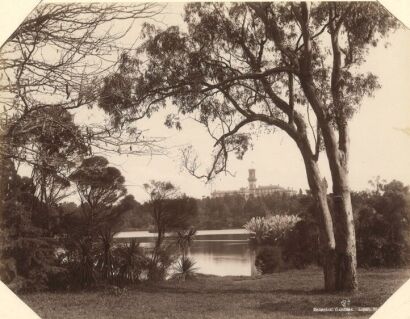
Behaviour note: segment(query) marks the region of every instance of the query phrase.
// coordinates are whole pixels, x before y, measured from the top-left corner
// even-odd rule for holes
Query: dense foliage
[[[258,271],[263,274],[269,274],[281,270],[283,263],[281,252],[280,248],[276,246],[265,246],[260,248],[257,253],[255,261],[255,265]]]
[[[410,260],[410,195],[408,186],[404,186],[401,182],[394,180],[389,183],[381,183],[381,188],[371,192],[357,194],[353,199],[357,204],[356,224],[357,234],[358,263],[363,266],[376,267],[384,266],[391,267],[396,267],[408,264]]]
[[[55,241],[52,237],[51,222],[54,216],[45,214],[51,210],[45,210],[46,206],[35,197],[35,187],[31,178],[21,177],[17,174],[12,161],[7,161],[1,170],[1,184],[2,192],[0,214],[0,278],[14,290],[40,290],[46,288],[50,276],[61,271],[54,255]]]
[[[280,215],[283,214],[298,214],[303,208],[300,203],[298,196],[282,193],[277,193],[262,197],[251,197],[247,199],[241,196],[228,196],[221,198],[206,198],[198,200],[198,216],[196,225],[197,229],[213,229],[236,228],[240,228],[253,217],[261,217],[272,214]]]
[[[73,203],[62,203],[52,209],[45,209],[45,204],[36,197],[36,189],[31,178],[19,176],[10,161],[2,172],[1,186],[6,195],[2,198],[1,225],[1,256],[0,275],[3,281],[16,290],[34,290],[90,287],[103,282],[122,286],[143,279],[164,280],[172,270],[176,273],[174,278],[186,279],[192,277],[195,270],[195,261],[189,258],[187,252],[195,234],[193,228],[204,229],[211,224],[217,229],[241,227],[245,221],[268,220],[274,211],[278,220],[292,220],[292,229],[270,239],[269,235],[262,242],[263,246],[257,249],[257,265],[261,272],[269,272],[291,267],[301,268],[311,264],[321,264],[323,260],[323,251],[317,219],[317,207],[310,195],[285,195],[275,194],[264,197],[245,199],[241,197],[209,198],[198,200],[182,196],[161,198],[163,213],[161,222],[165,225],[164,231],[175,232],[175,236],[163,238],[155,253],[140,248],[137,242],[115,243],[114,234],[118,231],[138,225],[141,230],[155,227],[152,201],[140,204],[130,195],[124,196],[122,177],[115,173],[111,174],[118,183],[119,192],[113,190],[114,182],[107,183],[106,193],[101,189],[96,193],[106,200],[98,210],[90,212],[95,202],[84,202],[79,206]],[[400,267],[408,264],[410,260],[410,189],[398,181],[378,182],[374,190],[353,193],[353,199],[357,240],[359,267]],[[91,189],[101,187],[107,162],[101,158],[97,160],[85,160],[96,164],[91,166],[93,170],[98,170],[100,174],[86,174],[80,189],[89,191],[89,198],[93,198]],[[79,184],[79,174],[73,174],[75,182]],[[291,216],[298,213],[298,221]],[[79,171],[85,168],[84,164],[79,166]]]
[[[198,213],[191,223],[197,229],[219,229],[240,228],[251,219],[276,214],[297,214],[301,219],[287,235],[280,240],[283,261],[291,267],[303,267],[312,263],[321,264],[320,232],[318,226],[318,214],[317,207],[310,195],[290,195],[273,194],[265,197],[252,198],[246,199],[240,196],[229,196],[222,198],[209,198],[197,199]],[[397,180],[390,183],[380,183],[377,190],[371,190],[352,193],[352,197],[357,235],[358,261],[359,266],[381,266],[392,267],[408,264],[410,243],[409,226],[410,195],[407,187]],[[135,207],[132,214],[127,215],[123,222],[124,227],[147,229],[152,224],[146,203]]]
[[[84,124],[74,120],[74,109],[85,111],[92,108],[98,98],[100,77],[113,66],[106,58],[116,56],[117,42],[127,34],[129,28],[124,32],[111,32],[110,24],[116,21],[132,24],[135,19],[151,17],[160,11],[160,6],[153,4],[122,5],[118,4],[41,4],[21,23],[0,49],[0,101],[2,106],[0,132],[0,278],[16,290],[28,290],[60,287],[69,281],[67,270],[74,269],[73,274],[90,278],[95,254],[101,273],[107,273],[111,258],[107,248],[112,240],[110,226],[125,207],[114,203],[125,190],[116,188],[124,180],[118,170],[107,166],[107,160],[101,172],[93,171],[94,176],[87,176],[86,166],[96,159],[91,157],[85,160],[79,169],[79,163],[98,149],[105,151],[121,151],[138,155],[151,148],[151,141],[139,139],[141,133],[135,128],[124,132],[115,129],[106,121]],[[73,193],[72,182],[75,182],[82,199],[81,208],[68,204],[62,204],[63,200]],[[17,174],[20,167],[31,172],[31,177],[22,177]],[[82,264],[90,266],[77,271],[77,264],[80,259]],[[61,255],[62,246],[69,256]],[[102,183],[103,187],[95,187],[95,182]],[[95,219],[95,210],[101,212]]]
[[[399,267],[410,264],[410,197],[409,188],[398,181],[394,180],[388,183],[379,183],[375,190],[354,192],[352,197],[357,235],[358,265],[362,267]],[[321,239],[316,217],[318,213],[314,202],[308,196],[298,199],[305,204],[299,215],[301,219],[289,233],[278,241],[278,246],[281,251],[281,257],[286,266],[299,268],[313,263],[320,265],[323,261],[323,248],[320,243]]]

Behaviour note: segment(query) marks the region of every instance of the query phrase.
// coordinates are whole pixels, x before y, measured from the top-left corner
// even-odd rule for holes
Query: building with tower
[[[257,186],[256,184],[257,180],[256,175],[256,170],[252,168],[247,171],[249,171],[248,182],[248,187],[243,187],[238,190],[220,191],[214,191],[211,193],[211,197],[214,198],[229,196],[233,196],[237,195],[242,196],[246,198],[252,197],[257,197],[270,195],[276,193],[295,195],[297,191],[287,188],[287,189],[277,185]]]

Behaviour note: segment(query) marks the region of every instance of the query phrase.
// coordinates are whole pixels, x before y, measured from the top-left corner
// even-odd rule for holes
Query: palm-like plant
[[[196,262],[191,258],[184,255],[182,255],[175,265],[174,268],[175,273],[173,274],[173,278],[181,279],[181,280],[185,281],[186,279],[190,279],[194,277],[196,272],[198,268],[196,267],[195,266]]]
[[[196,235],[196,230],[192,228],[191,229],[183,231],[179,231],[177,232],[177,236],[176,243],[182,255],[182,256],[186,256],[188,251],[188,249],[191,245],[194,239],[195,233]]]
[[[108,229],[104,229],[99,232],[99,236],[101,243],[100,252],[97,256],[96,261],[96,268],[99,272],[103,280],[111,280],[115,275],[116,262],[115,258],[113,254],[113,237],[115,233]]]
[[[138,281],[143,270],[148,268],[149,260],[144,254],[140,247],[138,242],[134,239],[128,243],[124,245],[120,245],[116,248],[115,253],[117,257],[118,261],[118,278],[121,283],[134,283]]]

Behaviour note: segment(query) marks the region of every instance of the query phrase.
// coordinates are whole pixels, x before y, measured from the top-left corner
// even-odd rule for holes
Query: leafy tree
[[[111,208],[116,201],[125,195],[126,191],[124,184],[125,180],[120,171],[114,167],[108,166],[108,161],[104,157],[98,156],[94,156],[84,160],[77,170],[70,175],[70,179],[75,183],[81,201],[81,205],[84,211],[89,213],[89,219],[92,220],[98,209]]]
[[[18,137],[16,133],[12,135],[12,141],[13,145],[20,145],[18,162],[29,162],[32,167],[32,173],[33,183],[36,188],[35,194],[40,201],[45,204],[45,214],[49,216],[50,223],[57,213],[58,209],[58,203],[65,198],[70,195],[69,188],[70,184],[69,179],[69,175],[75,167],[77,162],[90,151],[77,125],[73,123],[73,118],[69,111],[56,107],[54,108],[48,108],[45,114],[35,116],[35,121],[42,121],[42,126],[40,127],[30,121],[31,119],[24,121],[19,121],[18,125],[32,127],[29,131]],[[15,128],[17,132],[22,132],[21,128]],[[48,225],[51,232],[52,225]],[[40,113],[34,111],[30,114]]]
[[[180,194],[178,188],[169,182],[157,181],[152,181],[148,184],[143,184],[150,197],[148,205],[153,221],[157,236],[149,267],[148,276],[149,280],[163,280],[166,276],[168,269],[174,261],[174,254],[172,244],[164,244],[165,234],[169,231],[182,231],[191,228],[193,220],[196,214],[197,210],[196,200]]]
[[[80,210],[73,214],[67,216],[65,222],[65,231],[68,236],[66,244],[69,251],[73,254],[72,259],[75,268],[72,270],[79,274],[78,280],[80,285],[85,286],[92,284],[96,281],[94,265],[97,253],[97,259],[98,269],[102,275],[103,279],[109,279],[113,271],[113,264],[112,247],[115,225],[119,221],[119,217],[130,205],[131,198],[119,203],[117,202],[127,193],[124,184],[125,180],[120,171],[114,167],[108,166],[108,161],[103,157],[95,156],[83,160],[82,164],[70,176],[70,180],[75,183],[81,201]],[[96,243],[99,239],[101,243],[101,247],[96,247]]]
[[[1,197],[0,224],[0,278],[12,289],[16,291],[41,290],[48,288],[50,276],[55,273],[63,271],[57,265],[54,253],[56,241],[49,237],[45,225],[43,216],[41,214],[45,207],[34,195],[35,188],[31,179],[26,177],[20,177],[17,173],[12,162],[8,160],[5,167],[1,170],[0,181],[4,196]]]
[[[410,260],[410,234],[409,230],[410,222],[410,202],[409,189],[400,182],[394,180],[389,183],[383,182],[377,183],[377,187],[373,192],[361,195],[365,198],[365,204],[358,210],[357,223],[358,261],[360,265],[367,266],[379,266],[396,267],[406,265]]]
[[[197,212],[197,207],[195,199],[180,194],[178,189],[171,182],[152,181],[148,184],[143,184],[150,197],[149,205],[155,228],[157,233],[156,246],[155,244],[156,250],[160,248],[166,232],[176,230],[185,230],[190,227],[193,220]]]
[[[161,245],[166,229],[167,212],[166,210],[165,203],[170,199],[176,198],[178,195],[178,190],[171,182],[152,181],[148,184],[144,184],[145,189],[149,195],[150,199],[149,204],[151,214],[157,235],[156,243],[155,247],[158,249]]]
[[[244,214],[249,217],[248,218],[257,216],[261,217],[265,216],[268,212],[268,210],[264,202],[261,198],[256,198],[250,197],[246,202],[243,208]]]
[[[372,94],[378,86],[376,75],[359,73],[359,67],[365,60],[369,47],[373,46],[399,24],[379,4],[370,2],[360,3],[329,2],[313,3],[196,3],[185,6],[186,32],[175,26],[159,31],[148,25],[145,31],[146,39],[136,57],[123,59],[119,72],[107,78],[104,86],[109,86],[113,97],[126,97],[126,99],[105,97],[100,100],[101,107],[124,124],[145,114],[149,114],[166,105],[167,100],[178,106],[178,114],[169,115],[166,125],[181,128],[180,115],[189,114],[206,126],[215,142],[212,166],[206,173],[198,172],[200,164],[191,147],[182,153],[184,164],[193,175],[210,180],[216,174],[227,170],[228,155],[233,153],[240,159],[249,148],[253,130],[261,128],[267,131],[282,130],[293,140],[300,151],[305,165],[310,192],[317,202],[320,211],[321,239],[325,254],[324,267],[325,289],[330,290],[357,290],[355,231],[348,178],[349,160],[349,120],[358,108],[363,97]],[[333,212],[328,208],[327,183],[319,170],[318,161],[320,151],[325,151],[332,178]]]

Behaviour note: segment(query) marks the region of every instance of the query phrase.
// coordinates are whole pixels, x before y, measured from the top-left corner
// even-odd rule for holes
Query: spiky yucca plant
[[[196,262],[191,258],[184,255],[177,261],[177,262],[174,267],[175,274],[174,272],[173,277],[174,278],[175,278],[183,280],[194,278],[196,270],[199,268],[195,267]]]

